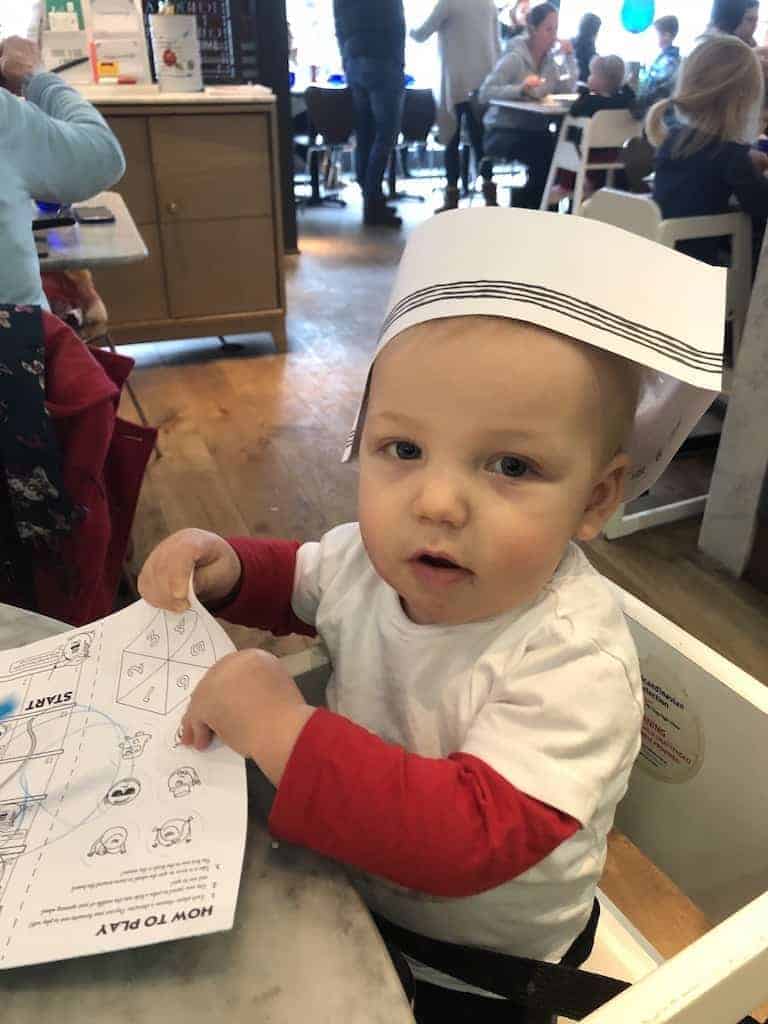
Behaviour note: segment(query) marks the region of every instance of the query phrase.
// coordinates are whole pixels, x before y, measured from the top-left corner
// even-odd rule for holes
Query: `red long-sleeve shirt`
[[[458,751],[445,758],[424,757],[384,740],[341,715],[321,708],[311,717],[297,739],[278,788],[268,823],[273,834],[409,888],[444,898],[469,896],[507,882],[542,860],[581,827],[574,818],[522,792],[476,756]],[[296,617],[291,605],[298,542],[271,539],[231,538],[244,569],[238,592],[218,614],[230,621],[266,629],[278,635],[295,632],[314,636],[314,628]]]

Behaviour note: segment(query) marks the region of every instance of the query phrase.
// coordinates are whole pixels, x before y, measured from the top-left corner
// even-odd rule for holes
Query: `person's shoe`
[[[382,226],[398,228],[402,225],[402,218],[398,216],[394,208],[387,206],[383,199],[365,204],[363,221],[366,226]]]
[[[444,201],[443,205],[435,210],[435,213],[439,213],[453,210],[458,208],[460,195],[458,187],[454,186],[447,186],[444,193]]]

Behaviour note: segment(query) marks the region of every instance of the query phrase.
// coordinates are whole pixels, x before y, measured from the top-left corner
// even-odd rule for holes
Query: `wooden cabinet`
[[[123,147],[127,165],[126,175],[115,187],[123,196],[151,254],[147,262],[98,271],[95,280],[109,311],[112,338],[120,343],[198,336],[270,331],[279,350],[285,349],[285,295],[274,103],[226,103],[202,100],[175,103],[156,99],[151,102],[98,104]]]

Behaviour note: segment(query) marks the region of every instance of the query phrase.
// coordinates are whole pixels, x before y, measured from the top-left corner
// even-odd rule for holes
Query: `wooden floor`
[[[335,524],[355,518],[356,469],[339,463],[344,440],[349,430],[406,231],[429,214],[440,198],[429,194],[426,204],[404,203],[400,209],[408,221],[404,232],[359,227],[359,207],[310,209],[300,212],[300,256],[288,258],[289,353],[277,357],[268,335],[245,336],[242,352],[224,351],[216,339],[138,345],[125,349],[138,360],[132,379],[150,420],[159,426],[162,457],[149,467],[136,519],[134,568],[138,567],[152,547],[170,531],[192,525],[225,534],[259,533],[312,540]],[[587,553],[602,572],[759,679],[768,684],[768,597],[747,583],[730,579],[697,551],[698,522],[691,520],[608,542],[601,540],[587,547]],[[231,630],[235,642],[276,646],[258,631]],[[297,639],[276,644],[282,652],[305,642]],[[123,413],[135,419],[130,402],[124,398]]]

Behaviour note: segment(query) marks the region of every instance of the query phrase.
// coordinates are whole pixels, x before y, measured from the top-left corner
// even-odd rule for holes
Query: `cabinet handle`
[[[169,202],[166,207],[169,214],[175,214],[179,211],[179,206],[177,202]]]

